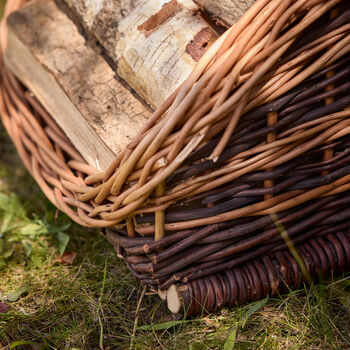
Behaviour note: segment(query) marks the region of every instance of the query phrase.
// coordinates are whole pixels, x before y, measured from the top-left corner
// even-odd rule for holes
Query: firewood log
[[[227,26],[230,26],[237,22],[252,5],[254,4],[255,0],[194,0],[203,10],[208,12],[212,17],[216,21],[220,24]]]
[[[60,0],[65,2],[73,18],[79,18],[79,22],[88,37],[97,39],[105,51],[117,72],[142,98],[155,109],[185,80],[207,48],[217,37],[216,33],[200,15],[199,7],[191,0],[173,0],[169,1],[147,0],[119,1],[83,0]]]

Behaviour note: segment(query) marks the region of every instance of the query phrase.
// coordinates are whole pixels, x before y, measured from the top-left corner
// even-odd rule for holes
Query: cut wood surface
[[[216,33],[200,15],[199,7],[191,0],[124,0],[120,1],[104,0],[60,0],[65,2],[74,18],[79,18],[80,23],[89,37],[94,37],[104,48],[106,53],[114,63],[114,67],[120,76],[128,82],[140,96],[154,108],[158,107],[187,77],[207,48],[217,37]]]
[[[117,80],[113,71],[101,55],[97,54],[87,46],[85,40],[71,20],[60,10],[56,6],[52,0],[41,0],[32,2],[10,16],[8,20],[9,30],[9,42],[5,57],[7,65],[18,78],[30,89],[65,132],[77,149],[90,165],[102,170],[106,169],[114,159],[116,155],[132,140],[150,115],[150,111],[131,93],[129,88]]]
[[[173,285],[170,286],[166,293],[167,303],[168,308],[172,313],[176,314],[180,312],[182,304],[181,306],[181,303],[180,294],[177,286],[173,284]]]
[[[230,26],[237,22],[244,14],[255,2],[257,0],[194,0],[201,8],[209,13],[218,23],[223,25]]]

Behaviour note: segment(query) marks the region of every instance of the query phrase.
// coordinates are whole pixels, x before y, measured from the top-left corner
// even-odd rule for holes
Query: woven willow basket
[[[104,233],[139,281],[160,291],[174,313],[183,310],[190,315],[250,301],[298,287],[300,283],[343,272],[350,268],[350,233],[349,228],[350,174],[350,5],[348,0],[258,0],[239,22],[229,29],[208,50],[184,84],[173,93],[153,115],[136,138],[117,158],[104,174],[87,164],[56,124],[27,89],[22,86],[6,68],[1,57],[1,82],[0,107],[3,123],[26,167],[52,203],[82,226],[105,228]],[[23,4],[22,0],[7,0],[6,16]],[[3,20],[1,31],[1,53],[6,49],[6,24]]]

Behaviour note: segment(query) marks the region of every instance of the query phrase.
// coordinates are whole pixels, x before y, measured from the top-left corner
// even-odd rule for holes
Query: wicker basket
[[[296,0],[292,1],[258,0],[239,22],[227,31],[210,47],[188,79],[153,115],[136,138],[103,174],[90,167],[76,151],[64,134],[28,90],[22,86],[5,67],[1,58],[1,80],[0,109],[3,122],[25,165],[51,202],[82,226],[104,228],[104,234],[140,281],[157,289],[167,298],[171,310],[191,315],[257,299],[298,287],[302,281],[308,282],[350,269],[350,232],[348,226],[350,215],[350,155],[348,151],[350,144],[350,3],[345,0]],[[8,0],[6,15],[20,7],[23,1]],[[6,26],[3,20],[1,31],[1,47],[3,53],[6,46]]]

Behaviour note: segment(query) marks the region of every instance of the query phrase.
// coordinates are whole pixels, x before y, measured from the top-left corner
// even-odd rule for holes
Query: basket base
[[[350,231],[346,231],[314,238],[297,245],[295,252],[284,249],[268,255],[263,255],[253,259],[246,263],[212,274],[201,271],[203,277],[195,278],[188,276],[181,281],[172,285],[166,290],[157,289],[161,299],[165,300],[170,311],[175,314],[181,313],[185,316],[195,316],[217,311],[224,307],[230,307],[247,303],[295,290],[303,283],[309,284],[322,281],[347,271],[350,266]],[[120,246],[116,245],[110,238],[114,235],[107,230],[106,238],[120,251]],[[128,263],[129,258],[124,253],[123,258]]]

